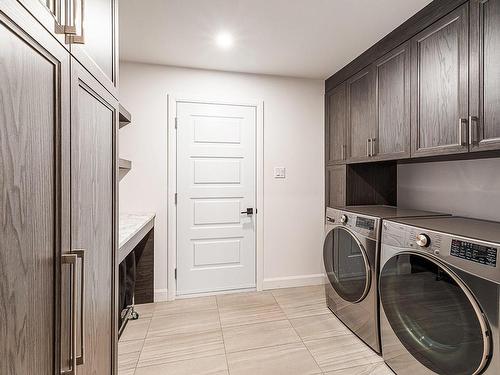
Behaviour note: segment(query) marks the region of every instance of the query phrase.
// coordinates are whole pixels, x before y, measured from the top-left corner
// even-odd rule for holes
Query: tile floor
[[[119,342],[119,375],[311,375],[316,374],[339,375],[393,375],[391,371],[380,358],[346,328],[326,307],[323,285],[261,292],[241,293],[189,299],[136,306],[140,316],[138,321],[130,321]]]

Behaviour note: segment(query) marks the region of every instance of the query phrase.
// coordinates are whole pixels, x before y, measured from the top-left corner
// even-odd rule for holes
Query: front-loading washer
[[[489,375],[500,374],[500,266],[497,261],[500,248],[500,223],[457,217],[442,218],[415,218],[384,221],[382,232],[381,263],[379,284],[382,352],[386,362],[398,375],[474,375],[478,374]]]
[[[335,208],[326,208],[326,228],[323,252],[325,272],[327,277],[325,288],[327,304],[330,309],[348,328],[376,352],[381,353],[379,330],[378,295],[377,286],[378,280],[379,242],[382,219],[391,218],[429,216],[442,214],[424,211],[405,209],[389,206],[368,206],[350,206]]]

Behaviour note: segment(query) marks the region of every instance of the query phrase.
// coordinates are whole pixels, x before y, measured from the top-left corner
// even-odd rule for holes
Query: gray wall
[[[491,220],[500,221],[500,158],[487,159],[398,165],[398,205],[402,207],[424,209],[445,212],[457,215]]]

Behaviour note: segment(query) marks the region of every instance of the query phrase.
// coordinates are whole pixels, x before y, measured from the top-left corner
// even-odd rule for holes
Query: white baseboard
[[[166,289],[155,289],[154,292],[154,302],[163,302],[168,300],[168,290]]]
[[[283,288],[296,287],[318,285],[323,285],[325,282],[325,274],[312,274],[310,275],[291,276],[285,277],[273,278],[263,279],[263,290],[276,289]]]

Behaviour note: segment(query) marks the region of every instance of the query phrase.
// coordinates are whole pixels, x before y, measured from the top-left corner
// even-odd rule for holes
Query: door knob
[[[245,214],[250,216],[253,215],[253,208],[246,208],[246,210],[241,212],[241,214]]]

